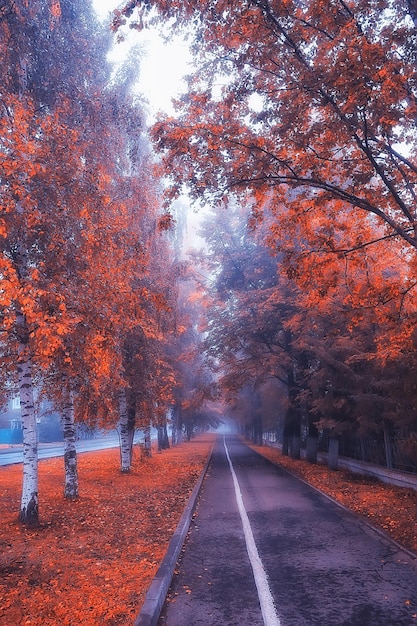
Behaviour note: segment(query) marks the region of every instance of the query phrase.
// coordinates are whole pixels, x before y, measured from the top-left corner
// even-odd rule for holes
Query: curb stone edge
[[[211,450],[197,482],[190,496],[186,506],[170,542],[166,553],[148,590],[143,604],[140,611],[135,620],[133,626],[156,626],[160,616],[172,579],[177,561],[184,543],[187,532],[188,532],[199,494],[212,457],[214,445]]]

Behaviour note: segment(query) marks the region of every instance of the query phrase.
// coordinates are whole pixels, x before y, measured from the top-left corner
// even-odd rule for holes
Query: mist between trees
[[[317,0],[293,3],[271,0],[180,2],[130,2],[114,13],[113,25],[98,23],[89,1],[5,2],[0,10],[1,82],[0,176],[2,208],[1,373],[4,398],[19,392],[23,427],[24,471],[20,519],[28,524],[38,521],[36,394],[48,400],[61,415],[65,444],[65,496],[78,497],[75,433],[77,425],[120,430],[122,472],[130,471],[134,430],[141,429],[146,442],[150,427],[158,427],[160,448],[169,445],[167,426],[171,426],[173,444],[201,429],[226,421],[259,442],[264,430],[274,430],[282,440],[284,453],[299,454],[299,439],[308,440],[313,462],[318,441],[397,435],[405,470],[416,467],[416,201],[416,43],[415,8],[412,2]],[[133,52],[114,76],[106,57],[110,46],[128,28],[158,27],[188,34],[196,69],[173,117],[160,115],[148,136],[144,121],[145,104],[132,90],[140,69],[140,55]],[[206,209],[201,234],[206,244],[190,259],[182,250],[187,218],[184,204],[175,201],[184,195]]]

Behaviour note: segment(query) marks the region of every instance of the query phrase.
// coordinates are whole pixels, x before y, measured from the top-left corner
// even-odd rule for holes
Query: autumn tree
[[[284,4],[266,0],[252,0],[238,4],[221,0],[213,3],[154,3],[162,18],[175,17],[180,24],[194,23],[194,52],[201,65],[190,81],[190,91],[179,106],[179,118],[158,122],[154,132],[157,146],[167,151],[167,161],[180,176],[173,181],[177,188],[185,181],[197,195],[205,197],[221,196],[230,189],[254,192],[260,211],[262,198],[272,189],[278,209],[287,188],[298,189],[288,204],[291,218],[306,224],[312,211],[331,216],[344,206],[369,214],[386,227],[386,234],[400,237],[412,246],[416,246],[413,211],[416,169],[413,164],[415,133],[415,66],[413,48],[414,26],[406,2],[363,2],[352,4],[334,0]],[[135,5],[146,18],[146,4],[131,1],[124,12],[131,15]]]
[[[178,117],[160,120],[154,128],[155,144],[164,157],[174,196],[186,185],[193,195],[205,200],[221,199],[231,191],[255,197],[254,218],[261,217],[264,206],[272,207],[275,223],[272,232],[296,273],[300,251],[294,250],[289,234],[294,227],[301,232],[305,244],[301,251],[318,246],[331,254],[371,243],[357,230],[357,242],[336,240],[330,235],[334,224],[352,225],[358,220],[379,226],[376,240],[382,245],[391,236],[410,248],[405,262],[414,273],[415,225],[414,203],[415,167],[415,15],[412,2],[361,2],[353,4],[336,0],[280,3],[266,0],[251,0],[238,5],[222,0],[212,3],[166,3],[161,0],[151,5],[159,11],[159,18],[152,17],[145,3],[131,1],[115,16],[114,28],[122,28],[125,20],[138,12],[142,21],[172,18],[177,26],[192,26],[193,50],[198,69],[189,79],[189,92],[178,104]]]
[[[377,294],[378,316],[374,323],[382,330],[374,335],[381,364],[413,349],[414,307],[412,301],[415,278],[415,185],[416,181],[415,148],[416,95],[415,76],[415,8],[413,2],[343,2],[339,0],[310,0],[304,3],[251,0],[238,4],[227,1],[167,3],[162,0],[152,3],[160,15],[149,14],[147,4],[133,0],[115,15],[114,28],[123,28],[123,22],[138,13],[142,22],[169,19],[179,27],[190,25],[197,70],[189,79],[189,92],[178,104],[176,117],[159,120],[154,129],[155,145],[161,152],[172,183],[171,197],[187,187],[195,197],[208,202],[221,201],[232,192],[253,200],[253,221],[261,220],[266,206],[274,217],[269,242],[272,249],[281,252],[291,280],[304,285],[314,276],[308,289],[317,288],[316,297],[328,289],[327,280],[354,250],[369,250],[371,243],[379,252],[379,284],[374,283],[371,300]],[[355,307],[367,306],[366,280],[360,271],[358,285],[348,284],[357,297]],[[404,264],[397,287],[390,279],[387,259],[393,254]],[[325,263],[330,267],[323,283],[317,269]],[[396,300],[396,305],[383,307],[382,303]]]
[[[220,424],[221,420],[221,410],[218,402],[217,385],[212,371],[205,362],[203,356],[203,333],[199,323],[205,318],[200,297],[198,270],[198,263],[191,253],[190,257],[182,252],[182,257],[177,256],[174,266],[175,290],[172,294],[175,298],[175,308],[173,308],[172,331],[166,341],[165,354],[173,375],[172,400],[170,415],[173,445],[181,443],[184,435],[189,439],[197,432],[203,432]],[[178,232],[174,237],[178,239]]]
[[[296,289],[280,269],[280,260],[272,255],[263,237],[258,233],[251,232],[248,225],[249,209],[232,204],[228,207],[220,209],[205,219],[202,229],[207,248],[202,254],[207,279],[204,285],[206,296],[206,308],[202,313],[206,320],[202,328],[205,334],[204,344],[208,362],[216,372],[226,397],[237,412],[241,414],[244,403],[248,404],[250,419],[246,430],[257,443],[262,443],[263,423],[263,394],[272,391],[272,380],[286,388],[287,395],[285,425],[286,444],[291,440],[291,446],[299,435],[300,425],[300,412],[297,398],[299,391],[298,363],[302,355],[294,343],[294,337],[302,331],[290,325],[296,314],[300,315],[296,300]]]
[[[74,412],[109,420],[115,391],[122,386],[122,342],[132,325],[147,324],[143,303],[149,300],[149,291],[144,284],[148,254],[141,231],[145,214],[155,208],[150,171],[140,147],[141,109],[130,99],[118,98],[104,82],[109,78],[102,39],[97,38],[90,3],[76,9],[70,0],[48,6],[44,3],[12,3],[1,22],[6,62],[3,66],[1,135],[3,200],[2,237],[2,264],[3,378],[10,378],[14,362],[18,363],[24,433],[24,477],[20,518],[24,521],[36,523],[38,517],[37,496],[37,445],[32,378],[36,374],[38,387],[43,383],[63,414],[66,439],[66,496],[75,498],[78,492],[75,451]]]
[[[238,421],[244,422],[246,435],[258,441],[262,440],[263,423],[271,396],[276,400],[275,418],[285,410],[283,422],[283,451],[299,456],[300,431],[307,446],[307,458],[313,462],[317,460],[317,439],[319,432],[327,431],[336,444],[339,435],[360,436],[371,433],[382,433],[392,418],[393,398],[382,382],[393,373],[394,361],[387,367],[378,360],[378,343],[392,331],[388,319],[401,318],[399,293],[407,282],[403,261],[393,241],[387,241],[385,258],[390,268],[388,273],[376,249],[361,248],[346,255],[333,255],[330,260],[318,251],[309,251],[311,259],[299,277],[294,275],[284,258],[270,242],[271,237],[267,221],[252,232],[245,222],[250,212],[230,206],[208,217],[203,227],[208,250],[203,253],[208,279],[205,283],[207,305],[203,315],[207,320],[203,328],[206,335],[205,347],[208,357],[215,368]],[[373,234],[358,223],[364,236]],[[293,245],[303,246],[303,240],[298,236]],[[279,385],[271,389],[273,379]],[[332,235],[338,240],[339,235],[335,230]],[[403,292],[402,305],[407,305]],[[275,430],[277,423],[268,424]],[[349,234],[355,241],[356,233]]]
[[[24,107],[17,100],[10,102],[3,118],[2,146],[4,151],[2,179],[5,181],[3,199],[5,210],[3,220],[2,291],[3,339],[4,351],[9,367],[1,373],[8,378],[17,359],[19,372],[22,377],[20,381],[25,458],[32,466],[36,477],[36,423],[33,404],[32,377],[33,366],[47,367],[57,350],[63,346],[63,338],[78,321],[67,309],[67,303],[61,289],[50,287],[65,282],[65,277],[59,274],[62,264],[54,265],[53,260],[69,230],[65,212],[56,211],[56,190],[75,172],[69,163],[68,154],[64,158],[65,143],[68,147],[73,138],[72,132],[61,125],[56,115],[40,119],[30,107]],[[29,489],[33,496],[28,503],[21,505],[24,511],[33,510],[33,517],[38,516],[35,502],[36,484]],[[54,153],[62,167],[58,164],[52,173],[48,161]],[[60,227],[54,239],[50,220],[53,214],[55,218],[55,225]]]

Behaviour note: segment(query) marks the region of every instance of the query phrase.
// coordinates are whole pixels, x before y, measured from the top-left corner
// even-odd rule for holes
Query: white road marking
[[[277,614],[264,567],[258,553],[250,523],[243,501],[242,495],[236,473],[233,466],[226,443],[224,436],[224,446],[233,480],[237,504],[241,519],[249,558],[252,568],[257,589],[263,618],[265,626],[281,626],[280,620]]]

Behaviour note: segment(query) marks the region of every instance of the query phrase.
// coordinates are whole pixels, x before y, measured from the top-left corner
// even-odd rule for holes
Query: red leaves
[[[169,213],[165,213],[165,214],[159,217],[157,227],[159,232],[169,231],[173,229],[175,225],[176,221],[173,216]]]
[[[82,454],[79,458],[80,500],[70,503],[62,500],[62,458],[40,462],[41,527],[35,531],[22,528],[15,522],[22,467],[16,466],[0,469],[3,491],[0,509],[2,524],[0,531],[0,567],[5,574],[0,581],[1,596],[5,599],[0,606],[0,622],[7,624],[29,623],[33,626],[69,626],[75,623],[88,625],[107,624],[131,625],[173,533],[212,444],[212,437],[207,436],[159,454],[139,464],[137,457],[132,471],[127,477],[119,472],[118,450]]]
[[[353,481],[351,472],[343,470],[333,472],[323,465],[313,465],[304,460],[294,460],[286,456],[282,456],[281,451],[265,446],[260,447],[252,446],[258,452],[273,462],[286,468],[355,512],[386,531],[397,541],[409,549],[417,551],[417,535],[416,530],[417,508],[417,492],[410,489],[397,487],[356,475]]]

